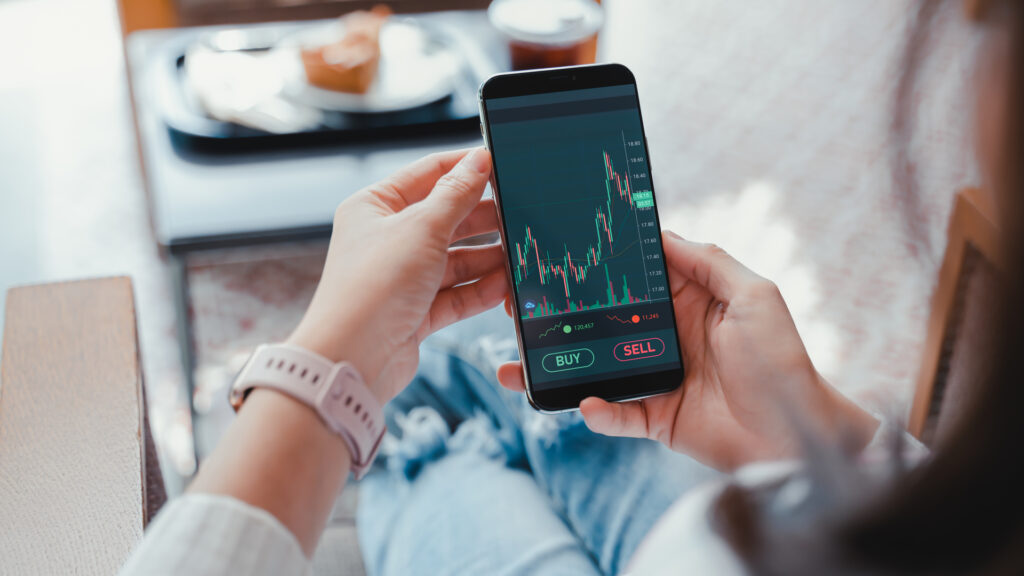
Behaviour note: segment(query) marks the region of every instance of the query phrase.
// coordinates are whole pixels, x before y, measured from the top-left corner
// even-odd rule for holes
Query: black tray
[[[163,65],[158,72],[158,108],[175,146],[191,152],[220,153],[326,145],[393,138],[401,138],[476,130],[479,122],[476,96],[478,85],[491,74],[507,69],[507,51],[495,34],[469,34],[463,27],[447,26],[435,21],[433,14],[414,17],[417,22],[451,43],[464,56],[463,63],[456,77],[452,94],[440,100],[420,107],[388,113],[353,113],[324,110],[324,123],[311,130],[279,134],[210,118],[187,92],[184,82],[184,67],[187,49],[198,39],[193,37],[170,43],[161,58]],[[282,23],[259,26],[269,45],[279,38],[309,24]]]

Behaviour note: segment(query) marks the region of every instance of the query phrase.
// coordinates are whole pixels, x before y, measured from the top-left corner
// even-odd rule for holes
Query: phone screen
[[[681,369],[676,329],[645,140],[635,84],[609,86],[498,98],[484,100],[498,193],[528,381],[534,392],[601,381],[643,380],[639,376]],[[612,393],[619,398],[631,396],[628,389]]]

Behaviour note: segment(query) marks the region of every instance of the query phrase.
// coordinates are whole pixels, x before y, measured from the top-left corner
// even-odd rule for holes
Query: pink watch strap
[[[265,387],[280,391],[312,407],[330,429],[343,438],[351,451],[353,473],[357,479],[361,478],[374,460],[386,430],[380,404],[365,385],[358,371],[348,362],[336,363],[303,348],[282,344],[260,345],[254,352],[234,383],[230,395],[231,404],[237,411],[250,390],[255,387]]]

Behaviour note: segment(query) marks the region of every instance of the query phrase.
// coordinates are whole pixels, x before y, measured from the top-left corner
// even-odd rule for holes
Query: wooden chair
[[[957,194],[949,225],[948,242],[932,304],[925,349],[909,420],[909,430],[927,445],[934,445],[950,428],[967,393],[972,374],[978,373],[977,364],[983,356],[976,353],[985,348],[991,335],[987,329],[987,321],[991,313],[989,293],[995,281],[1000,257],[994,208],[986,195],[977,189],[968,189]]]
[[[143,529],[166,499],[148,421],[142,375],[140,368],[132,287],[127,277],[14,288],[8,292],[0,385],[0,572],[23,574],[115,574],[143,534]]]

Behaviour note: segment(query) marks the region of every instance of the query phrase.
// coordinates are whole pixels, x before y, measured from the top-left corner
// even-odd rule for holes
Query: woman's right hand
[[[664,246],[686,374],[682,387],[671,393],[633,402],[610,403],[595,397],[584,400],[579,407],[589,428],[605,435],[652,438],[718,469],[729,470],[750,462],[796,456],[798,448],[794,418],[812,431],[867,444],[879,422],[826,383],[815,370],[777,286],[743,266],[720,248],[689,242],[670,232],[664,233]],[[497,377],[507,388],[523,390],[522,364],[515,362],[501,366]]]

